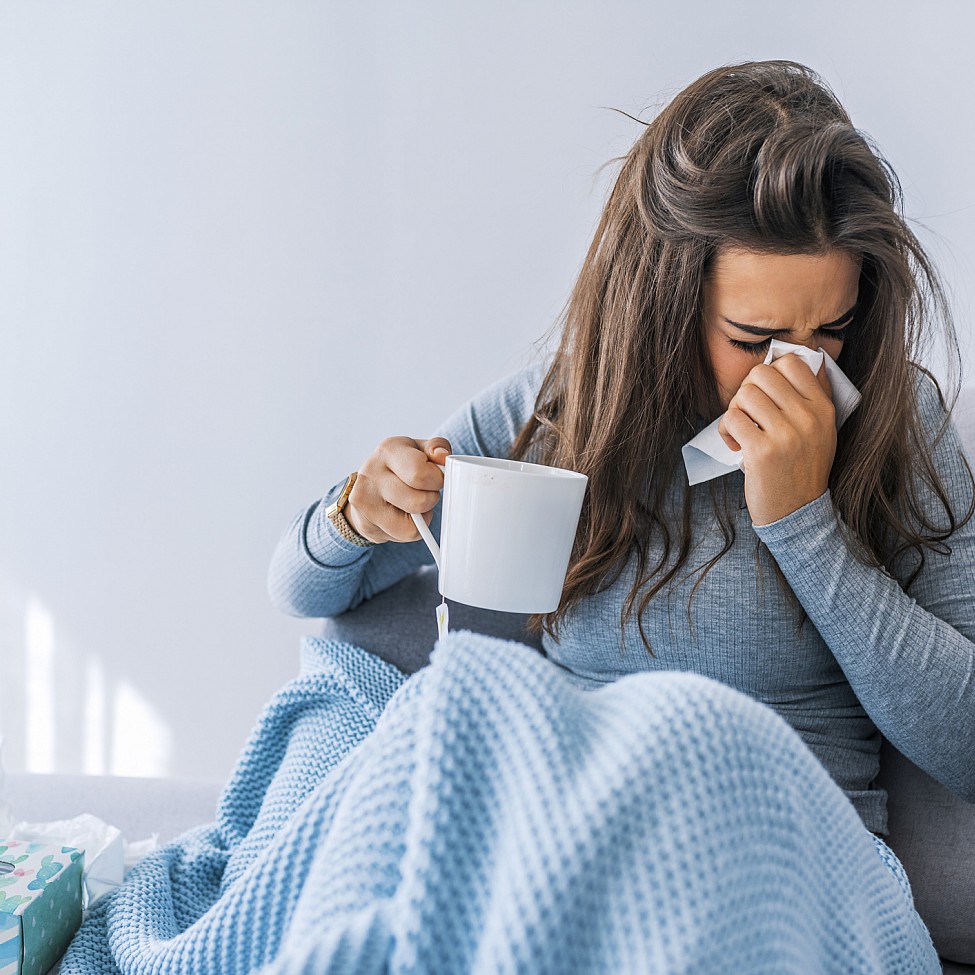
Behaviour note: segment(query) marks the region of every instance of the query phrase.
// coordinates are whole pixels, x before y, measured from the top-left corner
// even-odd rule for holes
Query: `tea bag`
[[[438,630],[438,639],[443,640],[446,638],[448,632],[449,618],[449,609],[444,598],[442,602],[436,609],[436,614]]]

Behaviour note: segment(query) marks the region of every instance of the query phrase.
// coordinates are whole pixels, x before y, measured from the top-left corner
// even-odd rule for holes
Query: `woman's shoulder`
[[[490,456],[504,456],[507,449],[533,414],[538,393],[549,366],[548,361],[538,360],[529,363],[490,384],[457,410],[441,427],[437,433],[453,441],[458,438],[465,444],[464,449]]]
[[[526,418],[532,414],[540,387],[550,365],[547,360],[534,360],[508,373],[485,388],[470,401],[485,407],[502,403],[509,409],[517,409],[526,414]]]

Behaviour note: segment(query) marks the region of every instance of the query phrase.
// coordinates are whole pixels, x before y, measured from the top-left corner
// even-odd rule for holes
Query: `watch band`
[[[326,511],[326,516],[332,523],[342,538],[359,547],[370,547],[376,544],[370,540],[366,539],[353,529],[344,514],[344,510],[347,504],[358,473],[354,471],[347,479],[337,499],[329,505]]]
[[[376,543],[363,537],[354,530],[342,512],[337,512],[334,517],[330,518],[338,533],[346,540],[360,547],[370,547],[378,543]]]

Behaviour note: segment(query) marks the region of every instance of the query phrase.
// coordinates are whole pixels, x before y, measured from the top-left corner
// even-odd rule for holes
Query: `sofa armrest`
[[[8,773],[4,781],[2,796],[15,819],[33,822],[45,822],[73,818],[83,813],[90,813],[119,829],[126,841],[142,840],[156,832],[162,845],[194,826],[213,822],[222,783],[208,780],[147,778],[56,774]]]
[[[902,862],[910,879],[918,912],[928,927],[941,958],[975,966],[975,805],[962,800],[917,767],[888,742],[884,742],[881,752],[881,771],[877,784],[888,791],[888,843]]]

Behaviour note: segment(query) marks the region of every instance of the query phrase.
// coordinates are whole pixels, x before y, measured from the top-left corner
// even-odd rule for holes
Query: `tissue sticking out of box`
[[[85,850],[85,866],[83,878],[84,906],[86,910],[123,881],[126,868],[158,846],[157,836],[135,843],[126,843],[119,829],[86,812],[72,819],[39,823],[19,822],[9,832],[10,838],[39,842],[56,843]]]

